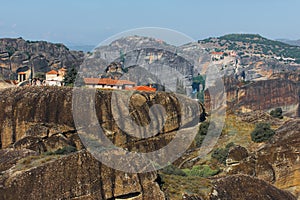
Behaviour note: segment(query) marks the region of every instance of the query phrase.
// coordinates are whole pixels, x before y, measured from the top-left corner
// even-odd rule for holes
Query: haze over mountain
[[[295,40],[283,39],[278,39],[278,41],[280,41],[290,45],[299,46],[300,46],[300,38],[299,40]]]
[[[89,52],[90,52],[97,46],[93,45],[65,45],[71,50],[78,51],[82,51],[86,53]]]

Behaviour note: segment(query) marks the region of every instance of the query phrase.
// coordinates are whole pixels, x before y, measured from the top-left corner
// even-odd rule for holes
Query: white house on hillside
[[[46,73],[46,79],[45,81],[46,85],[51,86],[61,86],[63,85],[63,81],[66,71],[66,69],[62,68],[57,71],[56,70],[52,70]]]

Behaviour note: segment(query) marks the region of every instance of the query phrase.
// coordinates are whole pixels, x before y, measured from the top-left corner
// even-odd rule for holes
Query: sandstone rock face
[[[95,159],[85,150],[76,132],[72,112],[72,88],[46,87],[25,87],[2,90],[0,97],[1,121],[0,119],[1,148],[9,152],[7,159],[1,160],[0,190],[0,199],[122,199],[164,199],[164,195],[156,182],[157,176],[156,172],[144,174],[127,174],[108,168]],[[133,151],[148,152],[165,146],[173,139],[176,132],[181,126],[194,126],[190,123],[195,115],[198,123],[200,117],[196,111],[202,107],[197,103],[191,100],[187,100],[188,105],[183,112],[189,113],[188,118],[181,115],[180,105],[175,95],[168,93],[138,93],[133,95],[130,101],[130,112],[133,120],[140,125],[146,125],[150,123],[149,111],[151,106],[155,104],[160,104],[165,108],[166,116],[165,127],[156,135],[147,139],[141,139],[128,135],[119,128],[112,115],[112,92],[97,91],[95,105],[99,122],[107,135],[115,144]],[[76,147],[79,152],[61,156],[41,154],[45,152],[53,152],[68,146]]]
[[[280,107],[282,108],[285,114],[290,116],[295,117],[299,116],[299,106],[300,98],[299,100],[300,88],[297,73],[289,76],[283,74],[268,80],[263,80],[244,85],[232,77],[228,77],[224,79],[224,84],[226,89],[227,97],[227,104],[229,110],[240,110],[241,112],[264,111],[268,111],[275,108]],[[210,101],[215,97],[210,97],[210,96],[207,90],[205,96],[205,105],[208,110],[210,109]]]
[[[39,154],[36,152],[31,150],[25,149],[20,150],[10,149],[3,149],[5,150],[0,150],[0,172],[3,172],[9,169],[15,165],[20,159],[30,156],[36,156]]]
[[[7,79],[11,73],[16,73],[18,69],[25,67],[33,67],[35,72],[46,72],[51,70],[49,69],[58,69],[64,67],[68,68],[74,66],[79,67],[83,60],[84,54],[81,52],[69,51],[68,48],[61,44],[54,44],[42,41],[36,42],[26,41],[21,38],[16,39],[0,39],[0,73],[4,75]]]
[[[239,175],[235,176],[231,176],[214,181],[214,189],[210,198],[210,200],[241,200],[239,199],[248,200],[258,199],[261,200],[278,199],[291,200],[296,200],[296,198],[292,195],[290,193],[279,190],[273,186],[261,180],[252,178],[248,176]]]
[[[188,55],[185,55],[182,49],[153,38],[142,37],[138,36],[127,36],[114,41],[108,45],[96,48],[92,59],[87,58],[85,61],[87,64],[89,70],[84,71],[86,76],[93,76],[94,71],[93,67],[97,70],[101,69],[102,72],[110,62],[120,61],[120,48],[125,57],[124,68],[129,71],[122,77],[138,83],[147,84],[152,82],[164,85],[169,90],[176,91],[176,81],[181,80],[185,87],[187,96],[191,95],[192,89],[192,82],[191,80],[195,72],[194,63],[195,60],[190,60]],[[196,61],[204,53],[200,54],[197,50],[197,56]],[[99,63],[103,62],[103,64]]]
[[[110,168],[97,161],[83,146],[76,131],[71,110],[72,106],[72,88],[45,87],[27,87],[8,89],[0,91],[0,118],[1,149],[0,154],[0,200],[31,199],[35,200],[44,199],[72,199],[76,200],[95,199],[129,199],[133,200],[146,199],[165,199],[165,196],[159,188],[157,172],[141,174],[133,174],[121,172]],[[129,107],[132,119],[142,126],[150,123],[148,111],[153,104],[160,104],[166,109],[166,118],[165,127],[156,135],[147,139],[142,139],[130,136],[121,130],[112,115],[112,92],[97,91],[95,95],[96,99],[95,107],[99,122],[104,129],[107,136],[117,145],[132,151],[147,152],[162,148],[170,142],[180,127],[187,127],[195,125],[190,123],[197,114],[195,106],[200,106],[187,99],[187,107],[182,111],[187,114],[185,118],[179,108],[181,108],[177,98],[171,93],[138,93],[132,96]],[[215,188],[210,197],[198,195],[185,195],[183,199],[246,199],[250,197],[258,199],[267,199],[267,194],[274,199],[295,199],[292,195],[277,189],[262,181],[247,177],[232,176],[231,177],[211,180]],[[296,194],[294,184],[291,177],[296,176],[299,169],[293,168],[287,172],[288,162],[297,161],[297,130],[298,121],[293,123],[293,128],[288,130],[282,129],[278,130],[278,142],[282,136],[289,145],[290,150],[294,152],[291,157],[285,157],[286,151],[270,150],[277,142],[277,138],[266,146],[264,153],[257,153],[257,160],[270,152],[277,153],[275,157],[269,156],[269,159],[273,158],[281,162],[286,161],[282,168],[274,169],[276,177],[275,184]],[[76,147],[77,152],[62,155],[42,154],[46,151],[55,151],[68,146]],[[244,148],[232,150],[232,159],[242,162],[247,153]],[[268,163],[261,168],[266,170],[265,176],[262,169],[260,178],[269,177],[268,167],[273,165]],[[256,157],[253,164],[249,168],[256,172]],[[118,98],[116,103],[121,103],[122,99]],[[270,162],[267,158],[262,159]],[[280,166],[279,162],[275,166]],[[288,188],[284,186],[292,186]]]
[[[0,113],[1,137],[1,147],[6,148],[20,140],[26,137],[37,137],[43,140],[48,140],[60,134],[66,138],[71,137],[75,131],[75,127],[71,110],[72,106],[72,88],[30,87],[32,88],[21,88],[9,89],[1,91],[0,108],[4,111]],[[193,122],[198,123],[200,118],[199,114],[204,113],[203,108],[194,101],[190,100],[186,100],[186,109],[181,110],[179,102],[175,95],[166,93],[147,93],[143,94],[136,94],[132,96],[131,103],[129,107],[132,119],[138,124],[142,125],[146,125],[150,123],[149,110],[152,105],[157,104],[161,104],[166,109],[166,120],[163,129],[156,135],[163,140],[161,134],[165,133],[170,135],[168,139],[172,139],[172,133],[178,129],[187,125],[191,126],[189,123]],[[111,92],[104,92],[98,91],[96,94],[96,109],[99,122],[108,135],[118,145],[122,145],[138,141],[140,140],[122,132],[114,118],[112,108],[113,101]],[[159,146],[168,142],[168,140],[159,142],[163,142]],[[128,148],[134,148],[130,144]],[[149,150],[154,147],[148,146]],[[182,113],[188,113],[183,116]],[[116,101],[121,101],[120,98]]]
[[[239,88],[237,95],[237,104],[240,104],[241,108],[245,110],[267,110],[278,107],[282,107],[286,111],[292,109],[294,110],[294,117],[297,113],[296,112],[299,105],[299,84],[297,84],[288,80],[274,79],[270,80],[256,82],[247,86]]]
[[[5,173],[1,176],[0,199],[6,200],[29,199],[114,199],[160,199],[164,199],[164,195],[155,181],[157,177],[155,172],[146,174],[128,174],[111,169],[103,165],[96,160],[88,153],[85,150],[80,152],[68,155],[40,165],[34,166],[24,166],[20,169],[20,164]]]
[[[1,147],[5,148],[28,136],[33,137],[37,137],[40,139],[46,139],[51,137],[52,135],[62,133],[74,132],[74,127],[71,113],[69,112],[71,109],[71,89],[49,88],[46,87],[42,88],[15,88],[1,91],[1,95],[0,106],[2,111],[1,114]],[[69,90],[69,95],[66,95],[66,90]]]
[[[0,78],[0,89],[4,89],[12,87],[13,87],[15,86],[2,80],[1,79],[3,78]]]
[[[276,135],[264,146],[258,150],[255,154],[241,161],[239,165],[233,167],[229,174],[233,174],[240,173],[255,176],[268,182],[279,188],[290,192],[300,199],[300,178],[299,174],[300,170],[300,156],[299,152],[300,138],[299,136],[300,132],[300,119],[288,121],[284,125],[276,131]]]

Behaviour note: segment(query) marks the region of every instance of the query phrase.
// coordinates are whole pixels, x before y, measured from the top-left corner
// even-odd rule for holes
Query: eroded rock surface
[[[251,200],[255,199],[264,200],[274,199],[283,200],[297,200],[294,196],[287,192],[279,190],[273,186],[269,184],[264,181],[247,176],[239,175],[231,176],[219,179],[214,182],[214,190],[211,195],[210,200],[241,200],[239,199],[247,200]]]
[[[86,151],[80,140],[75,128],[72,112],[72,88],[45,87],[24,87],[4,90],[0,93],[0,109],[4,112],[0,112],[0,127],[2,155],[5,159],[1,159],[0,199],[103,199],[165,199],[156,181],[157,177],[156,172],[141,174],[130,174],[111,169],[102,164]],[[130,136],[122,131],[116,123],[112,115],[112,92],[97,91],[95,95],[98,120],[108,137],[117,145],[135,151],[146,152],[161,148],[167,144],[173,139],[176,132],[181,126],[191,127],[190,121],[196,116],[199,123],[199,118],[196,107],[200,110],[199,104],[191,100],[187,101],[187,108],[181,112],[189,113],[186,118],[182,117],[178,100],[173,94],[163,93],[140,93],[134,95],[131,100],[130,108],[132,119],[142,126],[150,123],[148,114],[150,107],[155,104],[160,104],[164,106],[166,113],[166,120],[165,127],[152,137],[148,139],[142,139]],[[78,152],[65,155],[43,154],[53,152],[68,146],[76,147]]]
[[[249,157],[248,157],[241,161],[238,165],[234,166],[230,166],[229,174],[233,174],[240,173],[258,177],[258,178],[266,181],[281,189],[289,191],[293,194],[300,200],[300,154],[299,150],[300,142],[300,119],[288,121],[279,128],[276,132],[275,136],[271,140]]]

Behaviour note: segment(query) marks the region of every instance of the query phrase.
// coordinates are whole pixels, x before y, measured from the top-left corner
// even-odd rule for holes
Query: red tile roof
[[[90,84],[95,85],[134,85],[137,83],[131,82],[133,81],[123,80],[117,80],[109,78],[84,78],[84,82],[87,84],[92,85]]]
[[[103,78],[98,80],[98,84],[105,85],[116,85],[117,84],[117,80],[112,79],[108,78]]]
[[[123,85],[134,85],[137,83],[127,80],[117,80],[109,78],[84,78],[84,80],[85,84],[90,85]],[[156,90],[156,88],[154,88],[147,86],[138,86],[131,88],[127,87],[124,89],[128,90],[145,91],[151,92],[155,92]]]
[[[117,85],[134,85],[137,83],[127,80],[117,80]]]
[[[58,72],[54,70],[50,70],[52,71],[47,72],[47,74],[54,75],[56,74],[57,76]]]
[[[86,84],[90,84],[88,85],[94,84],[98,84],[99,82],[99,78],[84,78],[85,85]]]
[[[221,52],[213,52],[210,54],[215,55],[223,55],[225,53]]]
[[[140,91],[144,91],[155,92],[156,90],[156,88],[154,88],[147,86],[137,86],[132,89],[134,90]]]

